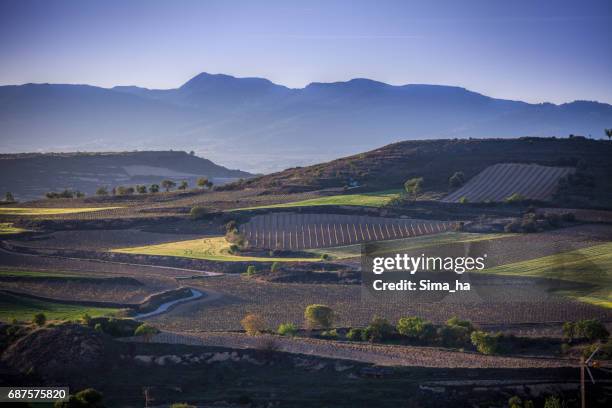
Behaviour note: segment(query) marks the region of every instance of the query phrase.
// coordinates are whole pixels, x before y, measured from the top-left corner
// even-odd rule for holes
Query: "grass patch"
[[[308,262],[317,261],[317,258],[292,258],[270,257],[243,256],[231,254],[229,250],[230,244],[226,241],[224,237],[208,237],[197,239],[137,247],[115,249],[110,252],[146,255],[174,256],[179,257],[217,261],[234,262],[242,261],[249,262],[299,262],[303,261]]]
[[[43,301],[1,292],[0,293],[0,321],[8,322],[15,318],[19,321],[31,321],[33,317],[36,313],[44,313],[49,320],[76,320],[80,318],[86,313],[93,317],[106,316],[112,316],[116,314],[119,309],[109,308],[94,307]]]
[[[316,198],[293,202],[241,208],[229,210],[230,211],[250,210],[255,209],[280,208],[302,207],[313,206],[326,206],[330,205],[337,206],[355,206],[380,207],[386,204],[392,199],[399,196],[399,190],[389,190],[385,191],[357,194],[336,195]]]
[[[0,223],[0,235],[5,235],[22,233],[28,230],[22,228],[16,227],[14,227],[12,223]]]
[[[448,232],[438,234],[384,241],[379,241],[379,244],[383,247],[385,252],[390,251],[402,251],[411,250],[447,244],[472,242],[510,237],[513,234],[486,234],[472,233]],[[361,256],[361,244],[352,245],[320,249],[305,250],[317,254],[325,254],[329,256],[333,259],[343,259]]]
[[[0,277],[24,277],[47,278],[79,278],[86,277],[83,275],[73,274],[61,272],[49,271],[41,271],[19,270],[7,269],[5,270],[0,270]]]
[[[612,308],[612,243],[603,244],[530,260],[508,264],[482,271],[484,273],[505,275],[534,277],[560,280],[591,285],[591,289],[587,289],[583,286],[578,286],[574,289],[558,291],[557,293],[580,301],[605,307]]]
[[[69,214],[100,211],[121,208],[123,207],[93,207],[71,208],[39,208],[29,207],[31,208],[23,207],[0,207],[0,215],[54,215]]]

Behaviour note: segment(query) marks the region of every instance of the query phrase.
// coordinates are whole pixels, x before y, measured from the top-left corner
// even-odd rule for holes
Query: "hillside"
[[[260,78],[239,78],[201,73],[176,89],[157,90],[128,86],[105,88],[84,85],[34,84],[0,87],[0,152],[39,151],[99,151],[145,149],[151,150],[174,149],[191,150],[231,166],[258,172],[276,171],[293,165],[306,165],[360,152],[403,139],[419,139],[491,137],[591,135],[596,138],[603,137],[603,129],[612,123],[612,106],[603,103],[579,101],[558,105],[548,103],[536,104],[492,98],[460,87],[413,84],[397,86],[366,79],[329,83],[312,83],[303,88],[291,89]]]
[[[145,151],[141,152],[95,153],[68,153],[46,154],[32,153],[0,155],[0,192],[10,191],[20,200],[41,198],[47,191],[58,191],[64,189],[78,190],[92,195],[98,187],[105,186],[110,188],[120,185],[128,185],[158,183],[163,179],[170,179],[175,181],[186,180],[193,186],[198,177],[206,176],[216,184],[220,184],[252,176],[246,172],[228,169],[209,160],[178,151]]]
[[[579,138],[567,139],[545,138],[522,138],[517,139],[490,139],[407,141],[391,144],[375,150],[312,166],[292,168],[284,171],[251,179],[227,188],[260,187],[289,192],[294,191],[305,191],[336,187],[353,186],[352,191],[375,191],[401,188],[406,180],[413,177],[423,177],[426,181],[424,187],[427,192],[446,193],[450,191],[448,179],[456,171],[463,172],[467,181],[489,166],[499,163],[529,163],[547,166],[578,167],[578,179],[562,190],[566,201],[582,205],[586,203],[612,206],[612,181],[609,176],[612,172],[612,143]]]

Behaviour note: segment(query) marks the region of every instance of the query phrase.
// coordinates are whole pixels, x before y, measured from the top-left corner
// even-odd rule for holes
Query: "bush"
[[[372,342],[384,341],[388,339],[394,332],[394,328],[387,320],[383,318],[375,317],[369,325],[365,328],[363,335],[365,340]]]
[[[145,323],[143,323],[135,329],[134,334],[136,336],[141,336],[148,342],[153,336],[159,332],[159,330],[154,327],[149,325]]]
[[[244,274],[249,277],[254,276],[256,273],[256,269],[254,265],[249,265],[246,270]]]
[[[609,342],[601,344],[597,343],[586,346],[582,349],[582,355],[587,358],[599,347],[598,351],[594,358],[596,360],[612,360],[612,343]]]
[[[104,406],[102,402],[103,398],[102,394],[96,390],[92,388],[88,388],[78,392],[74,395],[70,395],[67,400],[59,400],[54,403],[53,408],[101,408]]]
[[[435,330],[433,324],[419,317],[405,317],[400,319],[397,325],[397,332],[402,335],[411,338],[420,340],[424,340],[429,339],[435,334]]]
[[[346,338],[351,341],[362,341],[363,339],[363,329],[357,328],[351,328],[346,335]]]
[[[468,197],[462,196],[459,200],[458,202],[462,204],[467,204],[469,202],[467,198]]]
[[[320,327],[326,329],[330,328],[332,326],[334,318],[334,314],[333,310],[329,307],[325,305],[317,304],[313,304],[306,307],[304,314],[305,319],[307,327],[311,328],[315,328]]]
[[[465,177],[464,173],[459,171],[460,172],[455,172],[449,179],[449,186],[452,188],[456,188],[462,186],[465,182]]]
[[[564,405],[560,399],[554,396],[550,396],[545,399],[545,401],[544,408],[562,408],[565,406]]]
[[[489,355],[493,354],[497,354],[500,352],[499,341],[501,334],[491,334],[481,331],[473,331],[470,336],[472,344],[475,346],[480,353]]]
[[[196,408],[195,406],[185,403],[174,403],[169,407],[172,408]]]
[[[91,322],[92,319],[90,315],[86,313],[82,315],[81,320],[81,321],[84,325],[89,326]]]
[[[274,273],[278,272],[280,268],[280,263],[278,262],[273,262],[271,268],[271,272]]]
[[[331,339],[336,339],[338,338],[338,334],[336,329],[332,329],[332,330],[323,331],[320,336],[324,338]]]
[[[106,187],[100,187],[96,190],[95,194],[99,196],[104,196],[108,195],[108,191]]]
[[[448,347],[460,347],[469,343],[471,334],[474,330],[473,326],[470,321],[457,319],[457,317],[453,317],[446,322],[446,325],[438,329],[437,334],[441,343]]]
[[[521,203],[525,201],[525,197],[518,193],[513,193],[513,194],[507,197],[504,201],[509,204]]]
[[[609,337],[609,333],[606,327],[599,320],[593,319],[586,319],[573,322],[565,322],[562,328],[564,336],[570,341],[577,339],[583,338],[590,341],[597,340],[605,340]]]
[[[289,336],[294,337],[297,333],[297,326],[292,323],[283,323],[279,325],[277,332],[280,335],[285,336]]]
[[[190,218],[194,220],[198,220],[205,219],[209,214],[209,210],[205,207],[200,206],[196,206],[191,208],[190,213]]]
[[[266,329],[266,325],[263,317],[257,314],[252,313],[248,313],[240,322],[246,333],[253,336],[263,333]]]
[[[47,319],[45,314],[43,313],[38,313],[33,316],[33,323],[37,325],[37,326],[41,326],[45,325]]]

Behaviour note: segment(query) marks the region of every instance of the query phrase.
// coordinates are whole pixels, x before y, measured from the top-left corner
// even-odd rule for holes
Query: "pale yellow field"
[[[121,208],[123,207],[94,207],[72,208],[38,208],[30,207],[32,208],[20,207],[0,207],[0,215],[49,215],[68,214],[99,211]]]
[[[134,254],[170,256],[210,260],[232,262],[244,261],[249,262],[298,262],[317,261],[317,258],[297,258],[263,257],[233,255],[229,251],[230,245],[223,236],[219,237],[208,237],[197,239],[137,247],[113,249],[111,252]]]
[[[0,223],[0,235],[12,234],[16,234],[27,231],[27,230],[22,228],[16,227],[14,227],[12,223]]]

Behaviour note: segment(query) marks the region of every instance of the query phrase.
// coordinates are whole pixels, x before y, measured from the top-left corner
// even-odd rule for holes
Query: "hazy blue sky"
[[[521,0],[443,1],[243,1],[56,1],[0,0],[0,85],[32,82],[85,83],[102,86],[131,85],[160,88],[177,87],[199,72],[225,73],[237,76],[260,76],[291,87],[301,87],[310,82],[346,80],[355,77],[366,77],[394,84],[423,83],[458,85],[492,96],[538,102],[543,101],[564,102],[576,99],[600,100],[612,103],[612,1]]]

